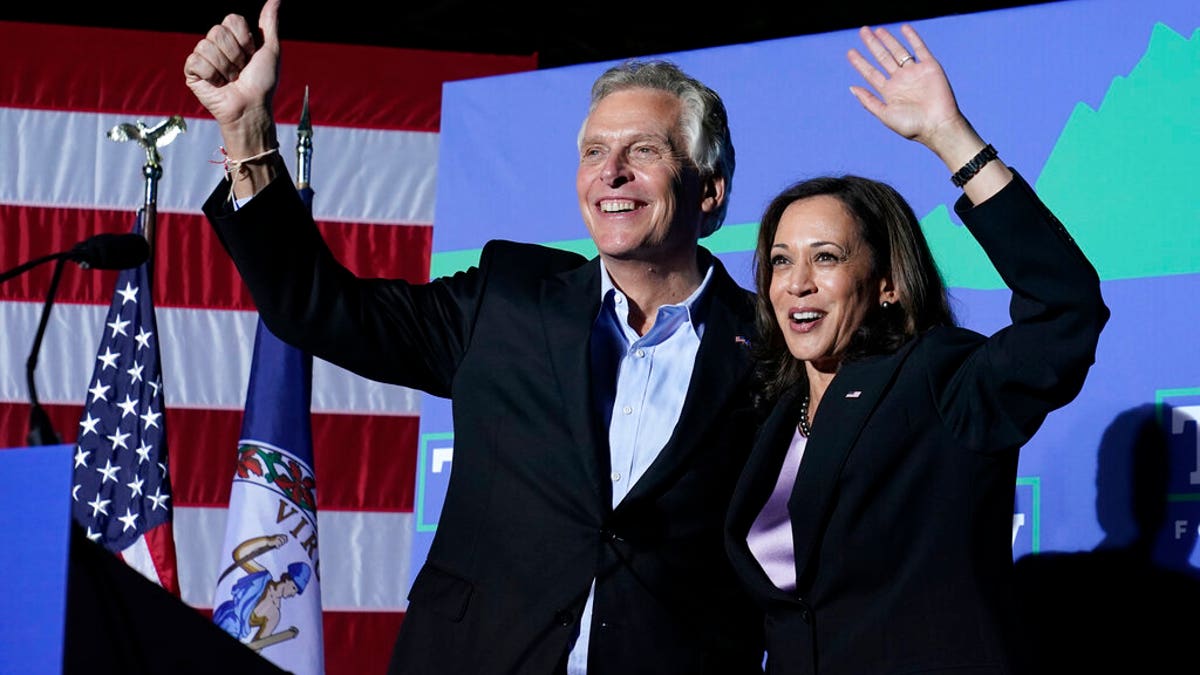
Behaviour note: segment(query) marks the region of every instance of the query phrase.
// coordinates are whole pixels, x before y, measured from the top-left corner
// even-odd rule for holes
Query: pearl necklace
[[[806,393],[802,401],[800,409],[799,432],[806,438],[810,436],[811,430],[809,422],[809,413],[808,415],[810,395]]]

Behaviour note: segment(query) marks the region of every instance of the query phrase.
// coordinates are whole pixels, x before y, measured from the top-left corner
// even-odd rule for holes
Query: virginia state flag
[[[213,619],[216,624],[280,667],[299,675],[322,675],[324,667],[316,493],[310,420],[312,356],[278,340],[259,319],[257,328],[237,462],[231,493],[219,576],[213,601]],[[307,201],[311,200],[311,190],[300,191]]]

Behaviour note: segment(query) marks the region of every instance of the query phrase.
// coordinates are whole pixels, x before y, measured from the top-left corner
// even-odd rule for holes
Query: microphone
[[[132,233],[119,234],[103,233],[94,236],[78,244],[65,254],[67,258],[76,262],[85,269],[121,270],[138,266],[149,258],[150,250],[147,240],[141,235]]]
[[[119,270],[135,267],[149,259],[150,251],[148,243],[142,235],[131,233],[120,234],[105,233],[94,236],[77,244],[69,250],[43,256],[24,263],[0,275],[1,283],[43,263],[55,260],[72,260],[85,269]]]
[[[26,363],[26,376],[31,404],[30,425],[27,441],[30,446],[56,445],[61,443],[60,437],[54,430],[48,415],[39,403],[34,380],[34,373],[41,344],[66,260],[77,262],[84,269],[120,270],[135,267],[147,261],[150,254],[148,242],[142,235],[133,233],[121,234],[104,233],[92,237],[77,244],[70,250],[48,255],[28,262],[0,276],[1,282],[44,262],[56,259],[56,264],[43,308],[32,348]]]

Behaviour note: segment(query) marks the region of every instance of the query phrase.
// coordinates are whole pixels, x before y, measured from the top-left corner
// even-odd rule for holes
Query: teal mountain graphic
[[[1040,196],[1067,227],[1104,280],[1187,274],[1200,271],[1200,122],[1200,29],[1188,40],[1162,23],[1154,26],[1147,51],[1127,77],[1115,77],[1097,111],[1084,104],[1076,105],[1035,184]],[[1003,288],[1002,281],[971,235],[951,221],[947,208],[942,205],[921,221],[950,287],[986,289]]]
[[[1035,185],[1038,193],[1069,230],[1105,280],[1200,273],[1200,29],[1188,40],[1161,22],[1153,27],[1147,51],[1126,77],[1115,77],[1098,110],[1081,103],[1074,108]],[[940,205],[922,219],[923,228],[950,288],[1001,289],[1004,284],[972,236],[952,219],[947,205]],[[727,224],[703,243],[716,254],[753,250],[758,223]],[[431,277],[446,275],[478,263],[479,249],[434,253],[431,263]],[[546,243],[590,257],[597,253],[589,238]]]

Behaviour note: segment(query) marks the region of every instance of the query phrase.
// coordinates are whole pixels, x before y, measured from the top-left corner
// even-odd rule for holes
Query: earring
[[[891,303],[887,301],[882,301],[880,305],[881,308],[886,310],[890,307]]]

